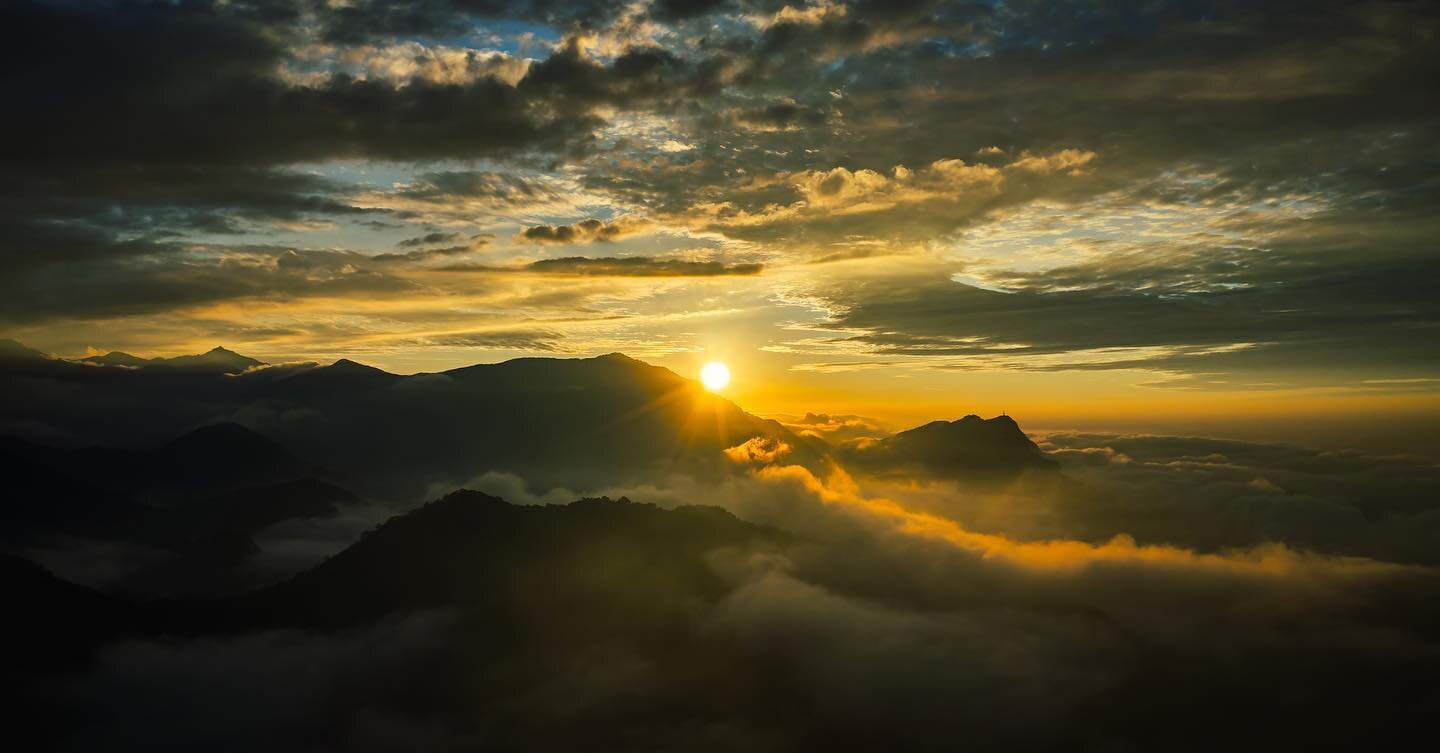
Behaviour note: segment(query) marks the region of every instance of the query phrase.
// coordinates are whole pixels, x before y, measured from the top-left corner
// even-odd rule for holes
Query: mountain
[[[7,360],[24,360],[49,359],[48,355],[40,351],[28,347],[13,339],[0,339],[0,361]]]
[[[397,375],[343,358],[323,368],[310,364],[252,368],[261,362],[218,348],[202,356],[173,359],[138,369],[84,366],[53,360],[0,363],[0,430],[26,436],[63,437],[76,444],[131,445],[154,442],[204,423],[243,423],[343,477],[365,496],[411,501],[466,484],[488,472],[512,474],[536,491],[559,487],[581,491],[650,483],[678,474],[712,480],[738,470],[723,451],[757,437],[789,448],[783,460],[823,472],[828,458],[836,455],[861,472],[885,475],[916,473],[934,477],[991,480],[1055,467],[1008,417],[938,421],[879,440],[828,447],[822,440],[798,436],[777,422],[758,418],[689,379],[617,353],[585,359],[527,358],[413,375]],[[210,368],[175,368],[177,364],[210,364]],[[193,453],[202,469],[208,452]],[[83,409],[70,396],[87,394]]]
[[[0,547],[13,552],[53,552],[72,559],[93,556],[116,558],[122,550],[136,553],[117,586],[148,594],[218,592],[246,585],[231,573],[259,550],[252,537],[276,523],[330,518],[359,499],[351,492],[321,479],[325,472],[299,459],[268,438],[232,423],[199,428],[153,450],[103,447],[57,448],[0,436]]]
[[[96,446],[77,448],[58,448],[11,437],[0,438],[0,456],[61,482],[76,483],[159,502],[178,496],[210,495],[233,489],[324,475],[318,468],[295,457],[280,444],[252,430],[233,423],[219,423],[192,430],[152,450]]]
[[[85,669],[91,662],[93,649],[101,642],[117,635],[129,625],[134,610],[124,603],[88,588],[63,581],[36,564],[18,557],[0,554],[0,602],[6,605],[6,616],[0,623],[0,662],[7,680],[1,693],[10,689],[8,680],[18,673],[52,673]]]
[[[1007,479],[1025,472],[1052,472],[1058,470],[1058,464],[1046,456],[1009,416],[999,416],[987,420],[972,414],[955,421],[936,421],[875,441],[864,441],[842,448],[841,457],[848,467],[877,475],[916,476],[982,481]]]
[[[150,360],[120,351],[112,351],[101,355],[95,355],[78,359],[82,362],[103,366],[114,366],[134,368],[139,368],[152,362]]]
[[[405,378],[377,368],[347,359],[340,359],[329,365],[304,371],[286,379],[277,391],[293,398],[304,398],[329,393],[362,391],[388,387]]]
[[[202,427],[181,436],[157,449],[146,461],[150,476],[145,482],[148,489],[154,491],[175,489],[217,491],[244,486],[274,483],[317,475],[321,472],[315,467],[297,458],[279,443],[255,431],[235,423],[225,422]]]
[[[245,356],[223,347],[218,346],[202,354],[186,355],[168,358],[144,358],[121,351],[111,351],[102,355],[87,356],[73,361],[90,365],[129,368],[147,368],[168,369],[201,373],[217,373],[238,374],[255,367],[266,365],[261,361]],[[45,360],[64,361],[64,359],[52,359],[47,354],[24,345],[12,339],[2,339],[0,343],[0,360]]]
[[[301,454],[364,483],[374,495],[417,498],[437,487],[455,488],[488,471],[516,474],[536,488],[590,489],[654,481],[676,473],[712,477],[734,470],[722,451],[760,435],[790,444],[795,462],[817,462],[826,450],[817,443],[799,439],[777,422],[760,419],[676,373],[617,354],[586,359],[526,358],[435,373],[399,376],[346,360],[263,383],[239,398],[237,408],[258,417],[255,425]]]
[[[738,470],[723,451],[759,436],[790,447],[785,460],[822,470],[828,450],[820,441],[798,437],[778,423],[753,416],[690,379],[617,353],[586,359],[528,358],[403,377],[346,360],[323,367],[298,365],[251,368],[257,361],[216,349],[206,356],[227,369],[173,368],[176,359],[135,369],[57,361],[0,363],[0,430],[51,444],[129,446],[155,444],[201,424],[240,423],[347,479],[347,485],[366,496],[409,501],[424,499],[438,489],[457,488],[488,472],[513,474],[535,489],[561,487],[581,491],[655,482],[675,474],[714,479]]]
[[[25,546],[38,536],[56,534],[101,539],[133,539],[139,536],[137,522],[143,514],[143,506],[130,494],[90,482],[80,455],[36,445],[10,437],[0,437],[0,545]]]
[[[182,506],[170,508],[169,520],[179,534],[191,538],[205,537],[231,533],[249,534],[286,520],[330,518],[339,513],[340,507],[358,502],[356,495],[338,486],[313,478],[308,477],[281,482],[237,488],[188,501]]]
[[[542,618],[551,630],[582,616],[575,628],[602,633],[608,624],[627,626],[682,619],[688,602],[717,599],[727,588],[706,557],[719,548],[775,547],[790,540],[785,534],[745,522],[716,507],[684,507],[668,510],[623,499],[593,498],[562,505],[518,506],[479,492],[460,490],[384,523],[349,548],[289,580],[251,594],[198,604],[173,604],[168,608],[197,621],[192,629],[249,629],[257,627],[345,628],[420,609],[451,608],[476,609],[491,621]]]
[[[201,372],[239,374],[255,367],[265,365],[262,361],[241,355],[223,347],[216,347],[202,354],[150,359],[144,364],[148,368],[161,368]]]
[[[141,662],[141,709],[158,709],[144,693],[160,687],[181,703],[198,694],[204,715],[173,724],[159,722],[166,749],[251,749],[202,743],[235,735],[208,717],[217,714],[244,722],[252,709],[297,705],[304,727],[284,730],[273,742],[282,750],[344,750],[373,748],[351,732],[356,717],[403,720],[394,750],[436,740],[407,721],[418,717],[443,732],[481,729],[470,745],[420,745],[420,749],[513,750],[669,749],[643,733],[676,718],[714,724],[775,708],[792,708],[797,699],[788,682],[776,681],[774,657],[748,650],[725,631],[705,627],[706,618],[739,586],[734,570],[755,558],[773,558],[792,544],[790,536],[703,506],[663,509],[622,499],[585,499],[567,505],[517,506],[478,492],[459,491],[386,522],[346,550],[287,581],[240,596],[167,600],[139,605],[129,614],[97,594],[69,586],[22,562],[13,567],[38,597],[13,601],[28,609],[11,627],[12,648],[44,647],[47,667],[60,648],[82,662],[107,640],[105,672],[116,663]],[[67,750],[102,748],[111,718],[128,724],[132,684],[88,685],[89,695],[52,693],[37,681],[21,687],[11,707],[27,710],[26,725],[40,712],[57,717],[48,735],[71,738]],[[46,636],[38,629],[72,617],[83,625],[82,634]],[[234,689],[236,708],[222,708],[206,695],[213,688]],[[670,742],[680,744],[690,737],[682,726]],[[139,749],[124,739],[110,749]],[[0,559],[0,587],[8,563]]]

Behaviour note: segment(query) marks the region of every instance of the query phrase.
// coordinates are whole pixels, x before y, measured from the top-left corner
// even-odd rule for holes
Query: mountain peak
[[[388,373],[381,369],[346,358],[340,358],[325,368],[341,371],[356,373]]]
[[[163,445],[157,453],[161,460],[185,471],[180,476],[221,486],[242,482],[246,484],[265,483],[314,475],[316,469],[293,456],[281,444],[262,434],[234,422],[222,422],[197,428]]]
[[[13,339],[0,339],[0,359],[48,359],[49,357],[46,353],[29,347]]]
[[[202,354],[181,356],[170,358],[158,358],[150,360],[147,365],[175,369],[183,369],[197,371],[215,371],[234,374],[243,372],[251,368],[265,365],[264,362],[237,353],[222,346],[217,346]]]
[[[84,363],[89,363],[106,366],[139,367],[149,363],[149,359],[142,358],[122,351],[114,350],[102,355],[94,355],[85,357],[79,360]]]
[[[293,398],[327,395],[332,397],[352,392],[382,387],[405,379],[381,369],[345,358],[341,358],[328,365],[306,370],[298,374],[281,380],[279,390]]]
[[[857,466],[881,473],[908,473],[920,470],[939,477],[984,479],[1011,476],[1026,470],[1052,470],[1057,466],[1020,428],[1015,420],[1006,414],[985,420],[974,413],[953,421],[937,420],[896,434],[871,445],[850,449],[850,458]]]
[[[259,433],[240,424],[232,422],[220,422],[197,428],[165,444],[167,449],[186,447],[202,447],[206,449],[233,449],[237,446],[246,445],[253,447],[279,448],[278,444]]]

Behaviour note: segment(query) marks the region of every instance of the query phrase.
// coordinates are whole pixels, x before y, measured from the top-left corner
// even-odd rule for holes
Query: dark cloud
[[[546,352],[557,352],[563,350],[564,335],[558,331],[543,329],[529,330],[498,330],[462,333],[455,333],[427,338],[428,342],[441,346],[492,349],[499,349]]]
[[[656,2],[643,9],[610,0],[512,3],[475,0],[328,3],[274,0],[250,3],[9,3],[0,14],[0,51],[13,145],[0,166],[0,255],[13,287],[62,286],[75,279],[100,302],[131,295],[102,289],[101,279],[159,289],[195,270],[173,262],[185,249],[221,234],[274,232],[277,227],[408,219],[431,211],[500,212],[526,243],[615,239],[615,219],[538,225],[557,217],[625,217],[747,243],[774,255],[839,261],[889,252],[939,254],[954,262],[899,301],[900,286],[881,282],[852,302],[843,285],[826,293],[859,335],[843,345],[910,357],[995,357],[985,344],[1024,345],[1010,359],[1113,348],[1164,348],[1167,352],[1026,363],[1026,368],[1111,368],[1164,362],[1191,377],[1224,360],[1236,383],[1277,382],[1276,370],[1317,372],[1340,351],[1408,377],[1434,371],[1423,337],[1435,321],[1430,209],[1436,202],[1437,14],[1423,3],[1174,2],[1144,4],[892,2],[799,5],[776,2]],[[1087,248],[1056,263],[1004,263],[1013,248],[1044,248],[1017,235],[1008,249],[978,248],[967,235],[1043,205],[1083,235],[1083,208],[1110,201],[1112,225]],[[400,47],[419,59],[442,47],[475,57],[491,33],[501,38],[514,75],[471,65],[453,79],[412,71],[378,75],[363,66]],[[415,178],[364,191],[286,166],[340,160],[413,164]],[[1210,218],[1191,238],[1111,244],[1120,221],[1159,207]],[[957,181],[906,194],[897,166],[916,176],[956,161],[1005,173],[1002,187]],[[62,310],[67,288],[23,291],[9,320],[38,322]],[[943,276],[981,267],[988,283],[1018,291],[1011,297],[961,291]],[[1067,153],[1094,155],[1084,166],[1044,173],[1015,167]],[[374,263],[420,262],[443,253],[385,255]],[[893,185],[865,194],[855,178],[885,177]],[[534,205],[570,202],[577,184],[588,196],[558,212]],[[1286,220],[1240,208],[1290,207]],[[77,301],[77,312],[133,310]],[[204,299],[170,292],[156,301]]]
[[[442,171],[422,174],[416,181],[401,188],[396,194],[404,198],[423,201],[442,202],[458,199],[477,198],[517,204],[529,201],[551,198],[555,195],[553,190],[541,182],[518,174],[486,171]]]
[[[474,19],[491,20],[516,20],[553,26],[560,29],[595,28],[615,18],[629,5],[625,0],[426,0],[398,4],[382,0],[356,0],[343,4],[315,3],[327,36],[334,41],[357,42],[392,36],[428,35],[443,37],[462,34],[470,29]]]
[[[828,296],[841,311],[827,326],[859,333],[836,338],[882,354],[950,358],[942,364],[950,368],[984,368],[1003,363],[1006,368],[1046,370],[1146,368],[1237,374],[1237,386],[1286,369],[1323,375],[1338,351],[1350,354],[1355,363],[1426,374],[1436,362],[1416,333],[1440,320],[1430,280],[1435,279],[1435,261],[1418,247],[1419,238],[1390,240],[1359,270],[1350,263],[1376,236],[1326,238],[1323,222],[1312,221],[1300,232],[1267,249],[1202,248],[1157,256],[1149,248],[1080,266],[993,276],[996,285],[1011,286],[1007,293],[955,282],[944,269],[872,280],[862,285],[839,284]],[[1333,370],[1329,377],[1343,381],[1356,377]]]
[[[608,257],[602,258],[569,257],[534,261],[525,268],[529,271],[546,274],[612,276],[659,277],[695,277],[737,275],[755,275],[763,271],[763,265],[758,263],[727,263],[716,261],[694,261],[645,257]]]
[[[802,106],[791,103],[778,103],[763,107],[737,111],[734,115],[735,121],[745,127],[780,129],[815,126],[825,123],[827,113],[823,109]]]
[[[401,241],[396,244],[400,248],[416,248],[437,245],[452,242],[463,238],[463,234],[452,232],[434,232],[421,236]]]
[[[418,284],[401,277],[365,268],[371,257],[351,252],[302,251],[277,248],[253,248],[197,250],[172,246],[142,248],[133,253],[116,253],[82,263],[46,265],[8,276],[0,284],[0,321],[15,323],[42,321],[48,319],[86,319],[150,313],[189,306],[245,298],[285,300],[315,296],[334,296],[395,294],[417,290]],[[432,252],[422,251],[416,256],[392,255],[409,259],[425,257]]]
[[[539,243],[567,244],[610,241],[635,232],[637,228],[634,224],[621,221],[607,222],[597,219],[590,218],[570,225],[541,225],[525,228],[519,235],[520,239],[528,242]]]
[[[571,137],[583,136],[595,121],[560,101],[549,103],[556,112],[541,112],[532,93],[488,77],[466,84],[444,84],[415,79],[402,86],[338,75],[314,85],[291,85],[275,75],[294,30],[259,22],[242,11],[220,4],[56,6],[8,4],[3,26],[17,106],[27,117],[17,122],[14,136],[29,145],[20,159],[32,163],[188,163],[265,164],[353,156],[406,159],[489,155],[532,148],[561,149]],[[103,113],[104,128],[94,128],[98,113]],[[564,86],[547,88],[563,98]]]

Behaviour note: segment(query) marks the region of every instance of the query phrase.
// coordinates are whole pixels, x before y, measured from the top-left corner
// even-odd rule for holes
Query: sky
[[[617,0],[300,0],[129,2],[7,2],[0,10],[0,93],[7,101],[7,146],[0,168],[0,334],[66,358],[113,350],[164,357],[224,346],[274,363],[347,357],[404,374],[528,356],[583,357],[618,351],[695,376],[704,362],[723,360],[735,376],[725,395],[762,415],[858,414],[898,429],[932,418],[1007,412],[1034,428],[1166,431],[1440,454],[1440,227],[1440,10],[1425,2],[1032,2]]]

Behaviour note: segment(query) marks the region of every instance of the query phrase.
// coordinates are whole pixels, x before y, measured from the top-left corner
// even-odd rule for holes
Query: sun
[[[730,380],[731,375],[727,366],[723,362],[713,361],[705,364],[700,373],[700,378],[705,387],[713,391],[717,391],[724,388]]]

